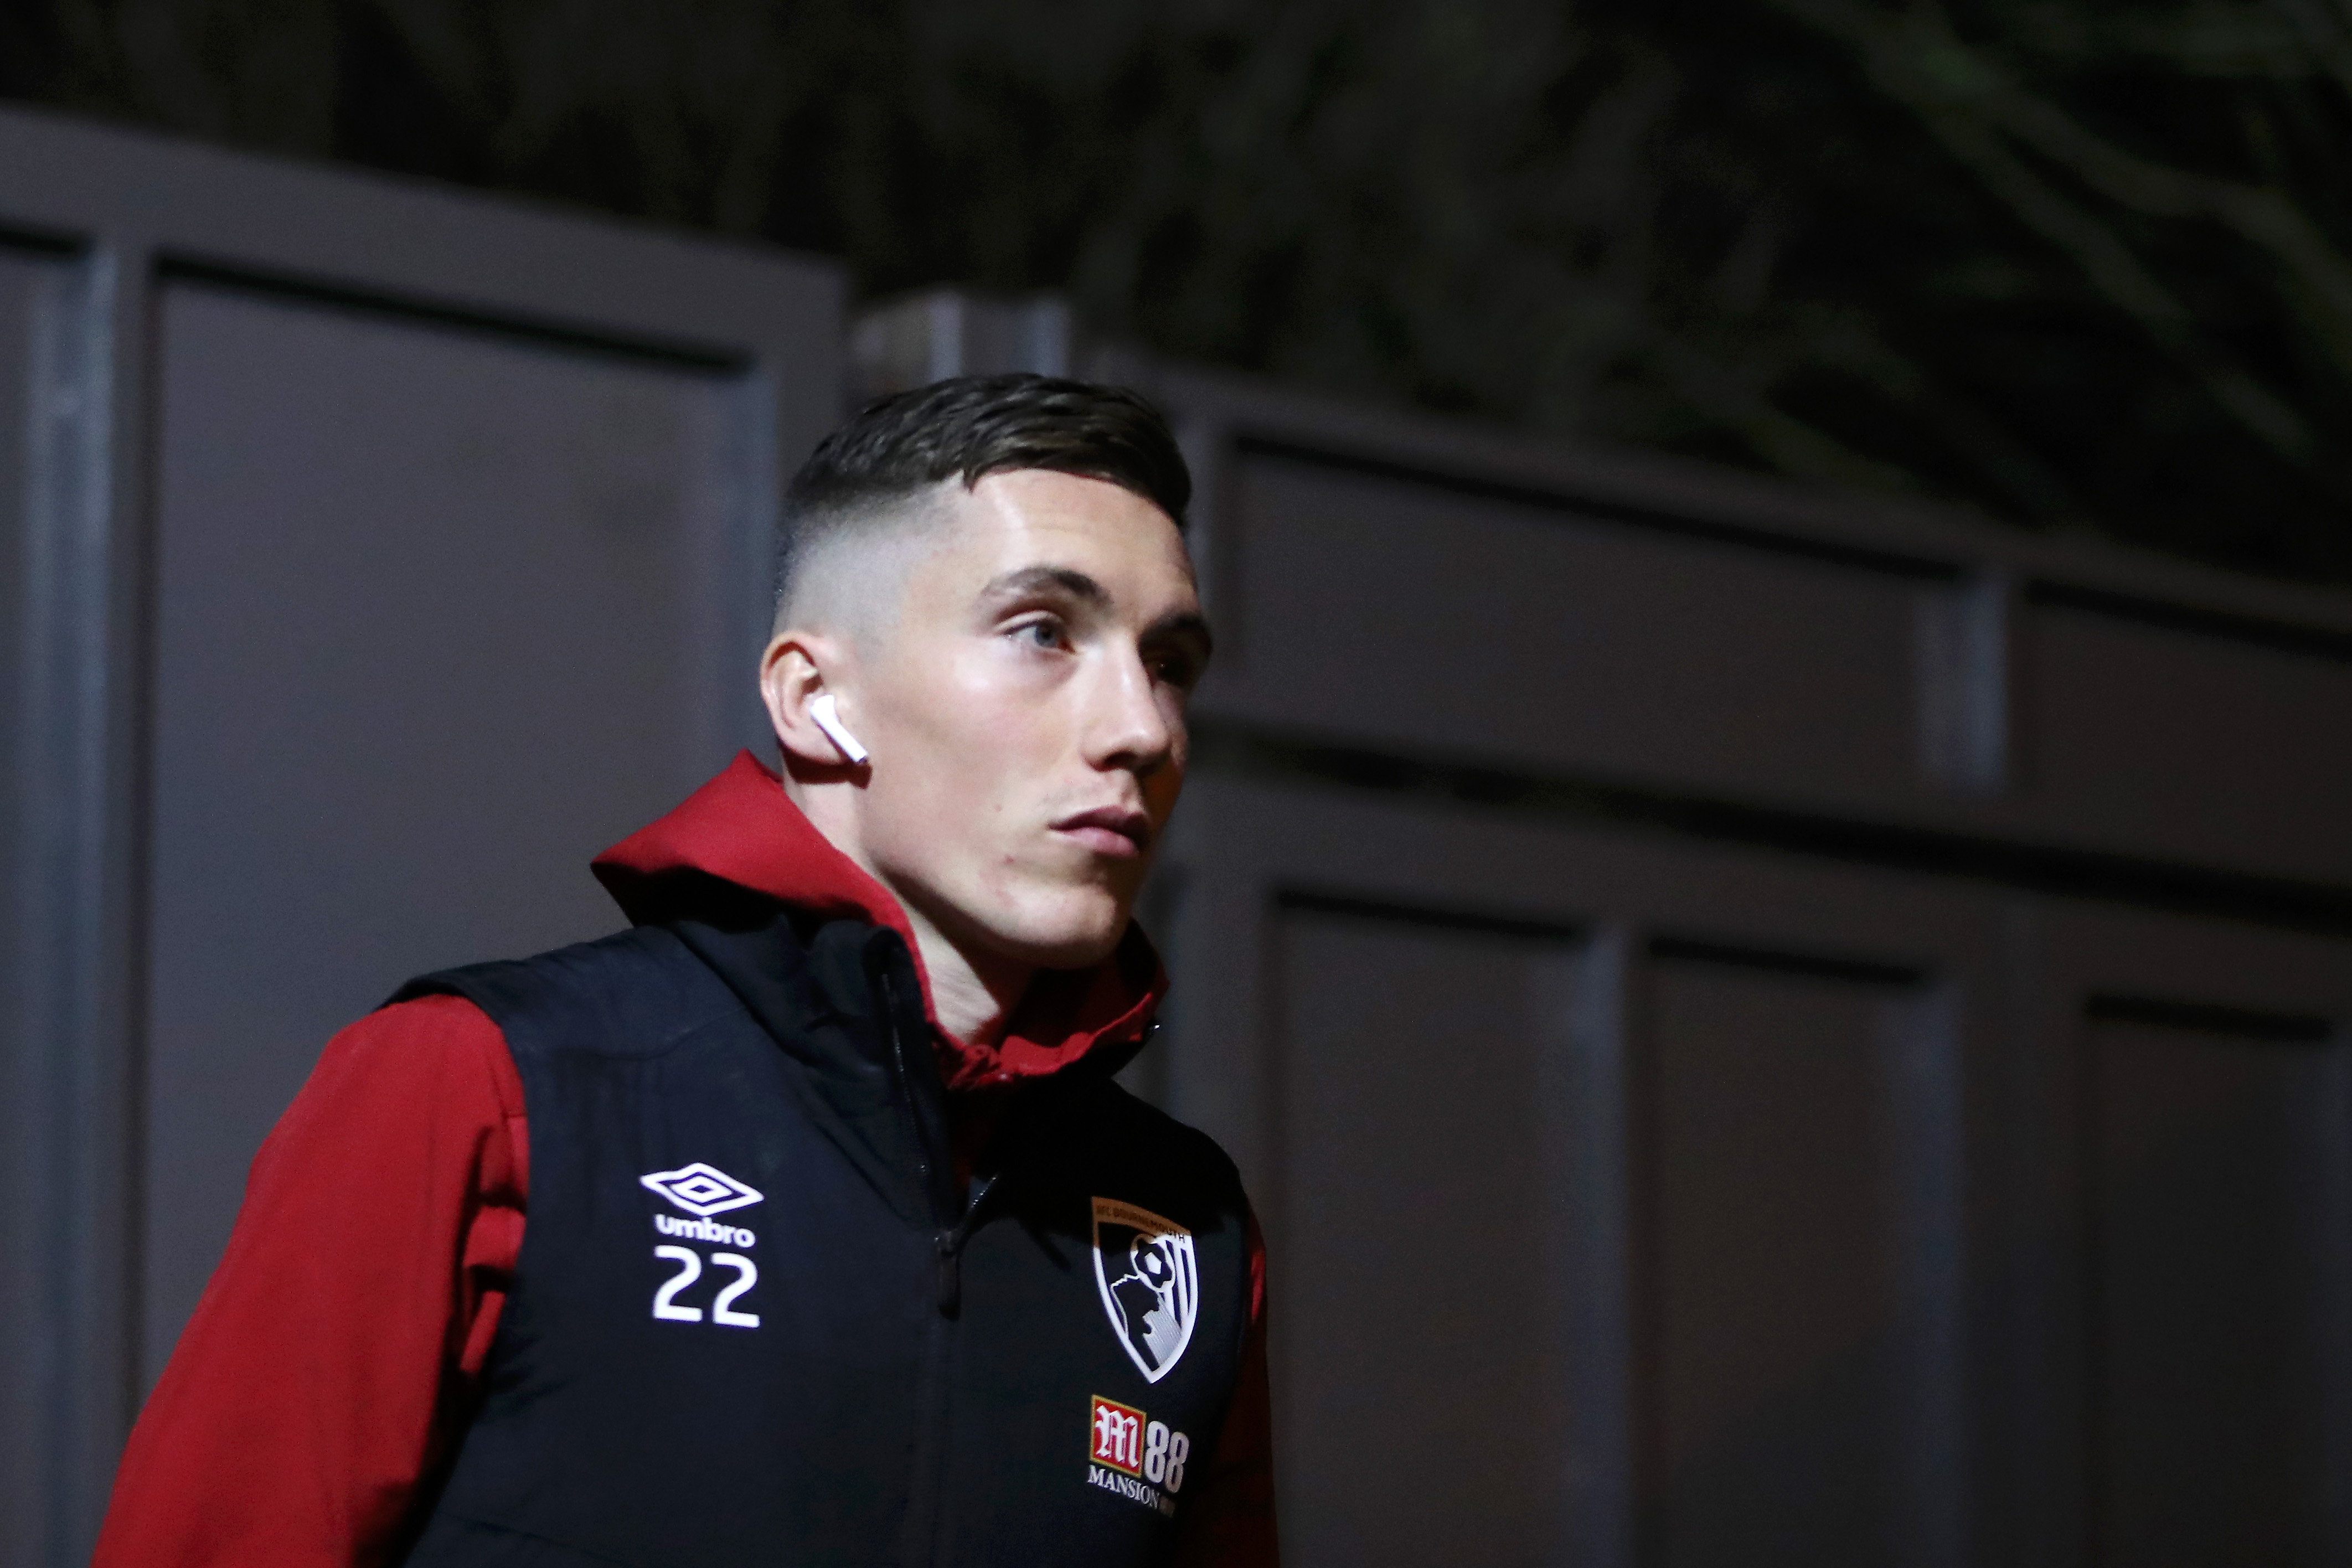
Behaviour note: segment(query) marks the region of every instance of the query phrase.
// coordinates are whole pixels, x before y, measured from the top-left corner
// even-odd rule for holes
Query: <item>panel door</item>
[[[152,1384],[225,1244],[253,1153],[333,1033],[422,971],[585,940],[625,923],[586,870],[590,857],[677,802],[742,744],[757,632],[739,611],[733,550],[741,417],[739,378],[718,371],[205,283],[174,280],[162,291],[156,597],[142,1374]]]
[[[1918,784],[1916,655],[1919,621],[1940,586],[1932,569],[1855,565],[1722,544],[1559,508],[1506,501],[1247,451],[1231,462],[1220,519],[1235,558],[1215,566],[1231,595],[1218,603],[1240,657],[1222,662],[1202,696],[1220,717],[1420,750],[1432,746],[1549,772],[1674,781],[1676,785],[1884,808]],[[1418,657],[1400,662],[1366,658],[1404,625],[1416,628]]]
[[[1545,1225],[1546,1006],[1571,983],[1579,951],[1575,934],[1484,923],[1412,906],[1383,907],[1297,892],[1277,898],[1273,925],[1272,1132],[1276,1174],[1259,1195],[1279,1272],[1277,1317],[1282,1503],[1304,1562],[1540,1563],[1560,1525],[1554,1470],[1565,1447],[1566,1372],[1552,1325],[1560,1258]]]
[[[842,279],[831,264],[351,172],[299,166],[15,110],[0,111],[0,547],[6,781],[0,784],[0,1228],[17,1226],[0,1273],[0,1563],[62,1568],[89,1560],[123,1438],[220,1249],[257,1144],[332,1033],[417,971],[590,936],[618,923],[584,870],[588,856],[667,806],[761,731],[751,675],[764,623],[780,475],[839,416]]]
[[[1915,1561],[1958,1499],[1921,1493],[1940,1479],[1923,1469],[1950,1447],[1951,1254],[1948,1192],[1952,1084],[1914,1081],[1922,1052],[1938,1050],[1943,998],[1924,991],[1922,972],[1843,963],[1792,948],[1747,949],[1653,941],[1643,973],[1635,1049],[1635,1348],[1646,1385],[1636,1438],[1641,1562],[1685,1568],[1738,1563],[1885,1563]]]
[[[45,1460],[27,1444],[14,1442],[7,1415],[58,1396],[54,1357],[48,1347],[18,1327],[41,1321],[61,1289],[54,1271],[35,1265],[59,1198],[47,1155],[70,1129],[60,1126],[54,1087],[36,1065],[35,1041],[44,1021],[26,1002],[26,973],[48,959],[36,932],[24,941],[0,941],[0,1563],[29,1556],[7,1521],[39,1518]],[[16,738],[46,717],[33,700],[29,667],[45,655],[47,627],[16,585],[47,569],[26,521],[35,490],[48,481],[34,420],[37,377],[0,373],[0,737]],[[0,242],[0,369],[26,366],[44,348],[72,281],[64,258]],[[0,769],[0,891],[16,900],[44,852],[35,833],[10,830],[23,820],[27,750],[20,742]],[[16,934],[7,916],[0,914],[0,937]]]
[[[1631,832],[1412,805],[1367,794],[1204,777],[1180,815],[1160,917],[1177,984],[1160,1093],[1235,1151],[1269,1235],[1285,1541],[1297,1563],[2025,1563],[2146,1568],[2229,1561],[2344,1562],[2352,1425],[2352,943],[2218,919],[2133,911]]]
[[[2286,1564],[2341,1563],[2352,1548],[2352,943],[2209,921],[2058,905],[2039,917],[2030,953],[2036,974],[2032,1102],[2047,1109],[2018,1141],[2042,1163],[2027,1175],[2017,1233],[2040,1244],[2020,1249],[2013,1316],[2048,1337],[2020,1349],[2020,1364],[2045,1367],[2063,1399],[2017,1447],[2027,1485],[2042,1484],[2052,1559],[2125,1568],[2236,1561]]]
[[[1169,931],[1176,982],[1166,1093],[1172,1109],[1223,1138],[1244,1165],[1270,1241],[1278,1453],[1286,1552],[1298,1563],[1880,1563],[1958,1562],[1966,1511],[1962,1266],[1971,1204],[1958,1152],[1999,964],[1996,897],[1778,857],[1215,778],[1198,779],[1179,819]]]

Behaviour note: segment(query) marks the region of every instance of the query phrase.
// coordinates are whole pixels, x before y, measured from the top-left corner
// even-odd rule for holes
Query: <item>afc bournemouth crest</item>
[[[1173,1368],[1189,1343],[1198,1317],[1198,1277],[1193,1238],[1189,1230],[1150,1212],[1119,1201],[1096,1196],[1093,1203],[1094,1268],[1102,1300],[1115,1335],[1148,1381],[1155,1384]]]

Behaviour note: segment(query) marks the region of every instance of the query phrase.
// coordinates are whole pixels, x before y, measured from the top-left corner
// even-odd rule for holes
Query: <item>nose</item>
[[[1181,731],[1181,722],[1138,649],[1128,648],[1108,660],[1101,679],[1093,684],[1087,732],[1087,760],[1098,769],[1124,768],[1142,778],[1159,771],[1171,758]]]

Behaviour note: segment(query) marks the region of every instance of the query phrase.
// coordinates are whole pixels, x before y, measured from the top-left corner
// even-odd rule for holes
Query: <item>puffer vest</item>
[[[950,1166],[946,1109],[913,963],[897,932],[851,919],[818,922],[771,904],[725,919],[668,921],[524,961],[451,971],[414,981],[394,998],[452,993],[477,1004],[503,1031],[523,1082],[530,1131],[529,1220],[475,1414],[405,1561],[411,1564],[632,1564],[716,1568],[737,1564],[1142,1564],[1164,1562],[1238,1377],[1249,1300],[1245,1200],[1233,1166],[1210,1140],[1128,1095],[1108,1076],[1135,1048],[1094,1054],[1012,1096],[967,1193]]]

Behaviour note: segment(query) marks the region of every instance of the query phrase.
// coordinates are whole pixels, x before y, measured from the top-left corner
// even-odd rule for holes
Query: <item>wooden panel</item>
[[[749,680],[756,647],[732,602],[732,383],[663,365],[230,290],[174,284],[164,304],[158,614],[143,1375],[156,1375],[225,1239],[252,1153],[331,1035],[417,972],[588,938],[624,923],[585,868],[593,854],[669,806],[727,760],[736,690]]]
[[[2352,663],[2070,609],[2044,606],[2032,612],[2022,708],[2030,731],[2023,757],[2028,799],[2064,829],[2172,857],[2220,865],[2244,865],[2298,878],[2352,873]]]
[[[192,388],[159,340],[187,322],[162,301],[166,274],[290,290],[317,321],[366,320],[421,338],[457,322],[526,357],[622,366],[677,386],[690,365],[736,375],[724,421],[725,537],[676,540],[709,574],[667,630],[682,639],[646,669],[699,661],[691,696],[644,733],[690,772],[718,691],[736,736],[761,733],[743,663],[760,621],[778,477],[838,417],[841,276],[832,263],[547,211],[346,170],[304,168],[47,115],[0,110],[0,237],[52,240],[65,283],[45,369],[27,374],[25,339],[0,325],[0,441],[22,434],[13,399],[36,386],[47,404],[26,412],[55,484],[37,530],[47,574],[0,572],[10,651],[32,647],[11,742],[25,858],[8,868],[7,951],[25,966],[0,987],[26,1032],[20,1062],[43,1125],[33,1139],[0,1134],[45,1194],[22,1275],[43,1282],[31,1315],[5,1321],[51,1384],[35,1396],[0,1384],[0,1558],[56,1568],[88,1561],[140,1384],[208,1237],[142,1208],[188,1171],[198,1206],[228,1203],[291,1057],[273,993],[290,993],[307,1053],[322,1038],[313,985],[348,990],[336,1016],[375,998],[352,982],[362,966],[412,967],[386,899],[442,897],[450,881],[436,857],[496,835],[474,890],[494,889],[509,844],[526,860],[581,822],[614,781],[636,788],[640,762],[552,752],[533,765],[571,771],[526,790],[519,766],[447,813],[525,804],[509,823],[367,859],[371,812],[415,827],[452,777],[440,764],[360,768],[330,745],[314,776],[344,794],[342,821],[319,832],[334,802],[295,801],[287,835],[342,880],[331,927],[359,942],[313,976],[301,943],[286,950],[208,1077],[173,1031],[204,1015],[155,1005],[184,991],[160,965],[227,986],[253,974],[188,959],[209,943],[243,963],[233,932],[203,931],[204,904],[149,880],[205,863],[203,812],[174,818],[165,777],[215,726],[166,687],[185,664],[172,618],[204,655],[232,661],[264,647],[313,660],[308,670],[264,669],[258,697],[372,682],[337,717],[292,702],[283,724],[233,705],[215,728],[262,758],[326,731],[392,731],[427,708],[461,721],[505,707],[518,737],[569,710],[594,735],[603,710],[581,712],[563,671],[530,697],[433,657],[467,647],[504,672],[532,666],[490,637],[436,639],[484,609],[466,582],[433,583],[405,619],[356,595],[350,637],[320,636],[327,595],[306,587],[290,616],[271,595],[289,577],[268,557],[220,574],[219,609],[156,578],[186,563],[171,486],[194,461],[231,507],[293,503],[301,519],[263,518],[293,559],[316,565],[323,539],[389,558],[404,540],[459,560],[544,543],[512,506],[584,478],[586,511],[609,517],[645,501],[633,468],[677,409],[639,398],[646,420],[599,432],[576,405],[534,406],[529,376],[394,377],[370,408],[361,374],[394,368],[368,352],[312,356],[320,376],[270,405],[233,395],[278,374],[264,352]],[[466,484],[404,438],[435,418],[470,419],[481,493],[445,505]],[[589,678],[634,661],[617,649],[637,622],[581,623],[570,668]],[[507,472],[484,443],[509,431],[529,441],[569,423],[575,440]],[[462,940],[474,903],[415,911],[415,926]],[[251,862],[257,902],[300,881],[279,865]],[[641,681],[614,709],[606,738],[651,707]],[[398,682],[381,679],[404,637],[425,650]],[[545,572],[572,585],[601,572],[551,553]],[[491,609],[527,645],[533,606]],[[332,438],[318,472],[299,468],[321,431]],[[142,1237],[171,1251],[146,1281]],[[199,1123],[226,1099],[239,1104],[214,1121],[209,1153]],[[218,880],[219,915],[238,913],[236,889]],[[139,1145],[152,1129],[179,1144],[152,1155]],[[670,431],[688,447],[717,433],[709,426]],[[657,595],[678,586],[676,572],[645,577]],[[367,302],[357,318],[326,301]]]
[[[22,588],[28,572],[26,519],[29,396],[37,378],[32,366],[37,312],[45,290],[64,268],[56,260],[0,247],[0,738],[19,736],[26,683],[26,596]],[[0,769],[0,888],[17,889],[22,806],[16,768]],[[17,1018],[13,1005],[0,1012],[0,1075],[15,1065]],[[16,996],[7,976],[18,955],[0,951],[0,994]],[[19,1190],[8,1184],[8,1166],[0,1163],[0,1209]],[[16,1094],[0,1092],[0,1105],[22,1105]],[[11,1152],[21,1152],[26,1144],[22,1138],[8,1140]],[[20,1321],[0,1305],[0,1321]],[[6,1078],[0,1076],[0,1091],[8,1088]],[[7,1355],[11,1347],[0,1345],[0,1356]]]
[[[1254,458],[1242,465],[1234,494],[1240,515],[1239,673],[1213,675],[1202,695],[1207,710],[1488,757],[1515,758],[1542,768],[1698,782],[1759,792],[1857,799],[1914,787],[1919,766],[1912,673],[1926,585],[1899,576],[1685,539],[1618,524]]]
[[[1279,926],[1280,1025],[1276,1089],[1278,1161],[1266,1218],[1281,1297],[1274,1317],[1284,1526],[1289,1560],[1304,1564],[1537,1563],[1554,1561],[1560,1525],[1561,1452],[1566,1432],[1557,1297],[1547,1268],[1556,1250],[1546,1199],[1541,1019],[1534,1015],[1544,972],[1566,962],[1559,943],[1402,920],[1290,910]]]
[[[26,1327],[44,1321],[48,1303],[38,1298],[59,1283],[37,1264],[51,1208],[45,1157],[57,1135],[51,1084],[32,1047],[18,966],[30,957],[29,945],[0,941],[0,1563],[32,1563],[47,1543],[39,1539],[49,1436],[31,1416],[54,1394],[55,1362]],[[29,371],[41,298],[64,268],[53,260],[0,248],[0,737],[20,737],[26,693],[26,598],[20,589],[27,575],[28,397],[37,378]],[[17,742],[0,772],[0,889],[15,899],[22,887],[29,845]],[[14,921],[0,915],[0,933],[14,934]]]
[[[1908,998],[1890,987],[1743,963],[1668,957],[1652,970],[1645,1042],[1648,1117],[1646,1236],[1651,1388],[1643,1470],[1648,1562],[1680,1568],[1721,1564],[1883,1564],[1900,1560],[1904,1371],[1895,1319],[1904,1275],[1890,1050]]]
[[[2084,1568],[2189,1562],[2343,1562],[2352,1536],[2352,1091],[2339,1031],[2352,1013],[2352,946],[2338,938],[2069,900],[2021,906],[2012,930],[2013,1006],[2003,1047],[2010,1086],[1987,1102],[1970,1157],[2005,1191],[1997,1225],[1979,1238],[1985,1320],[1971,1394],[1984,1396],[1983,1473],[2010,1521],[1980,1542],[1983,1560]],[[2296,1476],[2332,1478],[2330,1492],[2317,1497]]]
[[[2168,1568],[2228,1562],[2313,1565],[2343,1562],[2336,1437],[2329,1370],[2352,1331],[2341,1279],[2352,1229],[2342,1173],[2352,1123],[2345,1049],[2276,1028],[2268,1039],[2225,1032],[2190,1015],[2108,1000],[2085,1031],[2090,1270],[2092,1560],[2105,1568]]]
[[[30,371],[37,301],[44,280],[61,270],[55,260],[12,250],[0,244],[0,365],[16,373],[0,375],[0,560],[7,563],[5,579],[10,589],[0,593],[0,735],[16,734],[23,657],[22,595],[16,589],[25,570],[23,517],[27,479],[26,461],[27,450],[26,398],[34,378]],[[0,791],[14,787],[11,782],[0,782]]]
[[[1963,1008],[1986,980],[1988,908],[1918,881],[1632,833],[1380,802],[1360,794],[1199,779],[1168,848],[1183,879],[1166,1085],[1171,1108],[1229,1140],[1269,1224],[1286,1548],[1296,1562],[1572,1562],[1585,1567],[1789,1561],[1947,1566],[1964,1561],[1959,1116]]]
[[[1634,453],[1554,447],[1446,421],[1372,414],[1255,382],[1160,367],[1162,394],[1181,416],[1202,481],[1197,533],[1224,650],[1200,698],[1203,715],[1350,742],[1410,763],[1432,756],[1571,783],[1632,785],[2030,844],[2340,883],[2352,872],[2352,822],[2334,807],[2352,782],[2352,624],[2340,590],[2265,583],[2147,557]],[[2075,863],[2050,881],[2119,880],[2114,862]]]

